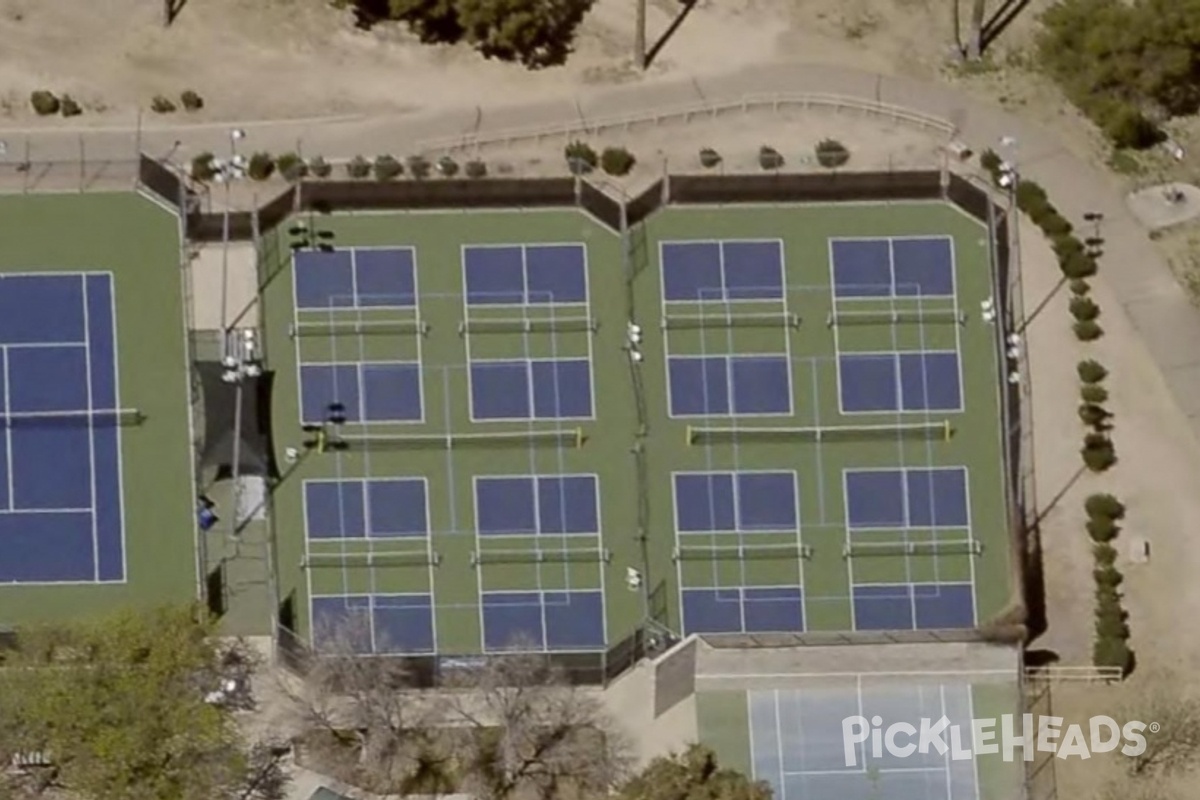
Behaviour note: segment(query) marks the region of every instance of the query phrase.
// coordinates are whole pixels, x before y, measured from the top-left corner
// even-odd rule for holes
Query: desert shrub
[[[373,164],[373,169],[374,177],[380,181],[389,181],[394,180],[403,174],[403,165],[394,157],[388,154],[384,154],[377,157]]]
[[[1088,384],[1097,384],[1103,381],[1109,374],[1107,369],[1098,362],[1093,359],[1087,359],[1077,363],[1077,374],[1081,382]]]
[[[44,90],[36,90],[31,93],[30,98],[31,105],[36,113],[41,116],[46,116],[57,114],[60,110],[61,104],[58,98],[51,92]]]
[[[261,181],[268,179],[275,172],[275,161],[269,153],[260,151],[253,154],[249,159],[246,170],[247,174],[252,180]]]
[[[1094,472],[1103,472],[1110,468],[1117,461],[1114,447],[1110,439],[1104,434],[1096,432],[1086,434],[1081,452],[1081,456],[1087,468]]]
[[[82,109],[78,102],[73,99],[70,95],[64,94],[61,99],[60,106],[60,110],[63,117],[74,117],[82,114]]]
[[[1060,268],[1064,276],[1070,279],[1083,279],[1095,275],[1097,271],[1097,265],[1095,259],[1083,251],[1072,252],[1060,259]]]
[[[276,159],[276,168],[279,174],[287,180],[294,182],[299,180],[306,176],[308,172],[308,165],[300,155],[296,153],[287,153],[280,156]]]
[[[616,176],[623,176],[629,173],[637,161],[629,151],[622,147],[609,147],[604,149],[600,156],[600,165],[604,172]]]
[[[1093,570],[1093,575],[1095,582],[1099,585],[1107,585],[1115,588],[1120,586],[1123,580],[1123,576],[1115,567],[1110,564]]]
[[[1119,532],[1119,528],[1111,518],[1104,517],[1090,518],[1086,524],[1086,529],[1089,536],[1095,543],[1107,543],[1115,539]]]
[[[1051,237],[1052,247],[1061,264],[1061,262],[1073,252],[1083,253],[1085,249],[1083,242],[1076,237],[1070,234],[1056,236]]]
[[[1072,326],[1075,335],[1078,340],[1085,342],[1093,341],[1099,338],[1103,335],[1103,330],[1100,325],[1093,320],[1077,321]]]
[[[155,95],[151,101],[151,111],[161,114],[172,113],[176,111],[176,106],[174,102],[165,96],[161,95]]]
[[[572,174],[585,174],[595,169],[599,162],[599,158],[595,150],[585,142],[577,140],[570,143],[565,147],[564,154],[569,169]]]
[[[1111,639],[1116,640],[1125,640],[1129,638],[1130,632],[1123,610],[1109,611],[1102,614],[1098,611],[1096,616],[1095,629],[1097,640]]]
[[[457,162],[449,156],[442,156],[437,163],[437,170],[440,175],[447,178],[453,178],[459,173],[459,166]]]
[[[1035,216],[1034,219],[1047,237],[1052,237],[1067,235],[1073,231],[1072,224],[1051,207],[1047,205],[1048,211],[1040,219]]]
[[[1125,514],[1125,507],[1116,497],[1107,493],[1096,493],[1089,496],[1085,501],[1085,510],[1090,518],[1105,518],[1113,520],[1118,520],[1123,518]]]
[[[828,168],[836,168],[845,165],[851,156],[845,145],[835,139],[824,139],[815,146],[815,153],[818,163],[822,166]]]
[[[485,162],[478,159],[474,159],[465,163],[464,172],[467,178],[478,179],[487,177],[487,166]]]
[[[765,170],[780,169],[784,164],[784,158],[778,151],[769,146],[764,145],[759,148],[758,159],[761,168]]]
[[[1117,549],[1108,543],[1098,543],[1093,545],[1093,554],[1096,564],[1101,567],[1113,565],[1117,557]]]
[[[1032,180],[1021,180],[1018,184],[1016,190],[1016,200],[1019,209],[1028,214],[1035,207],[1049,205],[1049,197],[1041,185]]]
[[[1078,406],[1077,413],[1081,421],[1086,425],[1097,428],[1103,426],[1111,416],[1109,412],[1101,406],[1094,404],[1085,403]]]
[[[1091,286],[1085,279],[1079,278],[1069,280],[1069,289],[1072,295],[1076,297],[1083,297],[1089,294]]]
[[[355,155],[346,165],[346,170],[348,177],[358,179],[366,178],[371,174],[372,168],[372,163],[360,155]]]
[[[1101,404],[1107,401],[1109,394],[1107,390],[1102,386],[1095,384],[1086,384],[1080,387],[1080,398],[1084,403],[1097,404]]]
[[[1106,638],[1097,638],[1093,646],[1093,665],[1101,667],[1115,667],[1120,669],[1123,675],[1128,674],[1133,666],[1133,654],[1124,639]]]
[[[1116,587],[1098,584],[1094,591],[1094,596],[1097,610],[1111,608],[1120,609],[1121,594]]]
[[[722,158],[716,150],[710,147],[704,147],[699,152],[699,159],[702,166],[707,169],[713,168],[721,163]]]
[[[180,100],[183,107],[186,111],[192,112],[200,110],[204,107],[204,100],[198,93],[189,89],[181,92]]]
[[[1137,109],[1131,106],[1122,105],[1114,110],[1102,123],[1102,129],[1113,145],[1118,148],[1139,150],[1151,147],[1163,140],[1164,136],[1158,126]]]
[[[1003,159],[993,150],[989,148],[983,151],[980,155],[979,159],[981,167],[993,177],[993,182],[998,177]]]
[[[1083,321],[1095,320],[1100,314],[1100,308],[1091,298],[1083,296],[1076,296],[1071,299],[1069,305],[1069,310],[1071,314],[1076,320]]]
[[[429,160],[420,155],[414,155],[407,158],[407,167],[410,175],[415,179],[421,180],[429,177],[432,171],[433,166]]]
[[[318,155],[311,158],[308,163],[308,171],[314,176],[318,178],[328,178],[332,172],[332,165],[327,162],[323,157]]]
[[[190,173],[192,178],[198,181],[205,182],[210,181],[218,172],[215,162],[215,157],[213,153],[209,152],[203,152],[194,157],[191,162]]]

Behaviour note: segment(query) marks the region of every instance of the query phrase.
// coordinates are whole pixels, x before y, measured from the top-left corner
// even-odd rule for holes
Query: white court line
[[[696,681],[706,681],[740,679],[773,680],[790,679],[824,679],[833,678],[848,679],[852,677],[867,678],[895,677],[893,678],[985,676],[1003,677],[1015,681],[1016,678],[1012,669],[966,670],[958,670],[888,671],[858,672],[854,671],[832,672],[794,672],[772,673],[748,673],[744,672],[730,673],[696,674]]]
[[[784,761],[782,746],[782,716],[780,708],[780,689],[775,689],[773,695],[773,712],[775,719],[777,754],[778,752],[779,776],[779,785],[781,796],[781,800],[787,800],[787,793],[783,767]]]
[[[121,583],[126,582],[128,574],[128,548],[125,533],[123,439],[122,427],[118,425],[115,432],[117,443],[117,494],[118,534],[121,548],[122,562]],[[108,282],[110,301],[111,332],[113,352],[112,357],[115,407],[121,409],[120,362],[120,355],[117,328],[116,286],[113,274],[110,270],[104,274]],[[194,461],[189,457],[189,463],[194,473]],[[190,428],[192,411],[189,406],[189,426]]]
[[[55,349],[78,348],[85,348],[89,346],[87,341],[79,342],[67,341],[61,342],[46,341],[40,342],[19,343],[4,345],[7,349]]]
[[[15,509],[12,440],[11,432],[6,429],[4,433],[7,474],[8,510],[11,511]],[[0,360],[3,370],[4,396],[4,413],[7,414],[10,406],[10,380],[8,366],[8,355],[6,346],[0,346]]]
[[[96,465],[95,442],[96,430],[90,417],[88,424],[89,476],[89,488],[92,516],[93,580],[99,582],[99,537],[97,516],[95,512],[97,496],[96,483]],[[85,273],[81,279],[84,334],[88,346],[84,349],[85,357],[85,372],[87,407],[89,416],[94,413],[94,403],[92,381],[90,314],[88,306],[88,296],[87,277]]]
[[[75,514],[89,514],[93,513],[93,509],[89,508],[54,508],[42,509],[38,508],[18,509],[13,508],[3,512],[4,514],[19,515]]]

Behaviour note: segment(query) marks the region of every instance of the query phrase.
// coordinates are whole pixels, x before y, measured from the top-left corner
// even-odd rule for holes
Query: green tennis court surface
[[[285,225],[269,241],[264,302],[270,364],[277,373],[274,439],[301,452],[274,496],[281,590],[303,635],[352,638],[355,650],[461,656],[518,647],[559,652],[601,652],[636,631],[647,614],[682,634],[972,628],[1001,614],[1013,599],[1001,445],[997,330],[979,314],[992,282],[985,229],[947,204],[904,204],[666,209],[631,232],[628,268],[620,237],[576,211],[435,213],[313,217],[325,249],[291,252]]]

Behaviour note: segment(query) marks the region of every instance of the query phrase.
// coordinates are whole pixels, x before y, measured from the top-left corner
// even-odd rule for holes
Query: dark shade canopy
[[[238,387],[221,379],[225,369],[219,361],[205,361],[197,363],[203,390],[205,427],[201,461],[202,467],[216,469],[219,475],[234,474],[233,460],[237,449],[238,474],[274,478],[278,476],[274,456],[270,420],[273,373],[265,372],[256,377],[244,377],[242,383],[240,442],[235,449]]]

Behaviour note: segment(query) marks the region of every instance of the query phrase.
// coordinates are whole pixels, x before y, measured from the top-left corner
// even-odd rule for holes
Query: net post
[[[685,445],[690,446],[693,444],[693,429],[691,425],[687,425],[685,431]]]
[[[945,441],[949,441],[951,439],[952,431],[950,420],[947,419],[943,421],[944,426],[944,435]]]
[[[584,441],[584,432],[582,427],[577,427],[575,433],[575,437],[576,449],[581,449],[583,445]]]

